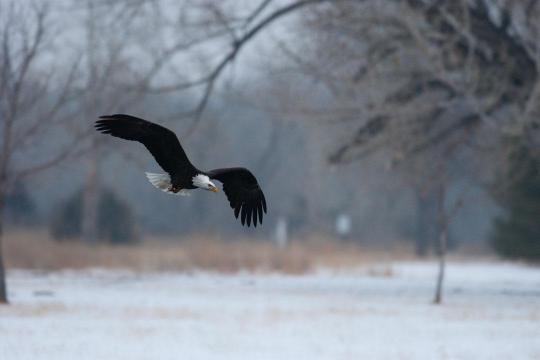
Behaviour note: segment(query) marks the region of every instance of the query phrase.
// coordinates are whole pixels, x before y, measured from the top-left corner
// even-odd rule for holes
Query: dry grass
[[[178,241],[170,239],[146,239],[142,244],[134,246],[119,246],[103,245],[91,246],[78,242],[58,242],[53,240],[44,232],[24,232],[20,231],[6,234],[4,241],[6,263],[9,268],[19,268],[52,270],[68,268],[77,269],[92,267],[125,268],[141,271],[171,271],[201,269],[224,272],[235,272],[240,270],[257,271],[276,271],[290,273],[303,273],[319,267],[347,268],[378,263],[394,259],[412,259],[411,251],[404,249],[384,249],[367,251],[357,245],[338,242],[318,237],[313,237],[300,241],[293,241],[286,249],[279,249],[269,242],[241,239],[234,241],[221,241],[214,237],[200,236]],[[377,274],[382,277],[389,274]]]

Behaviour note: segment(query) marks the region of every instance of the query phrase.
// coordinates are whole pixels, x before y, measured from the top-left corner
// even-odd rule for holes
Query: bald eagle
[[[153,186],[169,194],[188,195],[188,190],[199,188],[218,193],[218,187],[210,180],[217,180],[221,182],[225,193],[237,219],[241,214],[241,223],[249,227],[251,223],[256,227],[258,222],[262,225],[263,214],[267,211],[266,201],[263,193],[255,177],[248,169],[239,167],[214,169],[209,171],[202,171],[198,169],[191,163],[174,132],[162,126],[133,116],[122,114],[101,116],[95,123],[96,129],[102,133],[127,140],[140,142],[147,148],[161,167],[167,174],[145,173],[148,179]]]

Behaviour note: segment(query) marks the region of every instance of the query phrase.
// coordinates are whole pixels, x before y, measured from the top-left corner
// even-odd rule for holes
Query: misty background
[[[196,234],[216,234],[226,239],[247,237],[274,240],[280,219],[293,239],[318,234],[338,238],[335,225],[339,216],[350,218],[350,231],[340,235],[353,242],[370,245],[410,244],[423,255],[437,244],[441,202],[448,218],[448,239],[451,249],[462,247],[488,250],[494,219],[503,212],[491,193],[497,176],[507,168],[507,137],[518,137],[538,151],[538,24],[533,20],[539,6],[527,1],[470,1],[446,2],[418,1],[310,1],[271,22],[252,37],[244,38],[254,25],[293,3],[285,1],[6,1],[0,6],[4,55],[13,56],[3,78],[7,95],[2,97],[2,128],[5,150],[3,188],[6,193],[5,228],[32,227],[50,230],[54,223],[80,222],[80,237],[91,243],[99,240],[99,197],[115,198],[128,217],[133,239],[162,235],[179,239]],[[93,123],[101,114],[126,113],[163,124],[176,132],[192,162],[202,169],[232,166],[246,166],[257,176],[268,200],[269,211],[261,228],[244,228],[235,220],[224,195],[196,191],[189,197],[179,198],[159,192],[149,184],[143,172],[162,172],[143,145],[100,135],[93,130]],[[77,207],[80,220],[68,218]],[[233,54],[216,74],[220,61]],[[18,86],[17,79],[25,65],[24,77]],[[79,195],[79,205],[66,206]]]

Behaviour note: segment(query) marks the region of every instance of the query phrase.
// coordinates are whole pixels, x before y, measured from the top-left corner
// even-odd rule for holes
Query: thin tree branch
[[[251,24],[254,20],[256,18],[262,13],[273,0],[263,0],[255,9],[246,19],[243,26],[244,29],[247,29]]]
[[[80,146],[80,142],[94,132],[94,128],[90,128],[77,136],[66,146],[53,157],[41,163],[15,172],[13,177],[15,182],[20,181],[27,176],[29,176],[45,170],[57,165],[66,160],[72,158],[77,158],[83,155],[92,149],[91,147],[85,148]],[[78,148],[78,150],[73,150]]]
[[[301,0],[278,9],[268,15],[261,20],[237,39],[232,45],[232,47],[224,57],[218,63],[211,72],[199,79],[194,81],[166,87],[166,91],[174,91],[186,89],[200,85],[204,85],[203,93],[192,113],[193,121],[186,133],[186,136],[190,136],[194,132],[200,121],[202,114],[208,103],[216,81],[228,64],[233,61],[243,46],[262,30],[269,25],[278,19],[297,10],[306,6],[328,2],[332,0]],[[355,0],[358,2],[363,0]]]

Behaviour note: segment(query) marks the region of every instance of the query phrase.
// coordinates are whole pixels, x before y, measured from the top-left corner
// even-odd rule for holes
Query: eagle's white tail
[[[185,196],[189,195],[188,190],[182,189],[176,193],[169,190],[171,184],[171,180],[169,174],[161,174],[151,173],[145,172],[146,176],[151,184],[157,188],[167,193],[175,195],[180,195]]]

